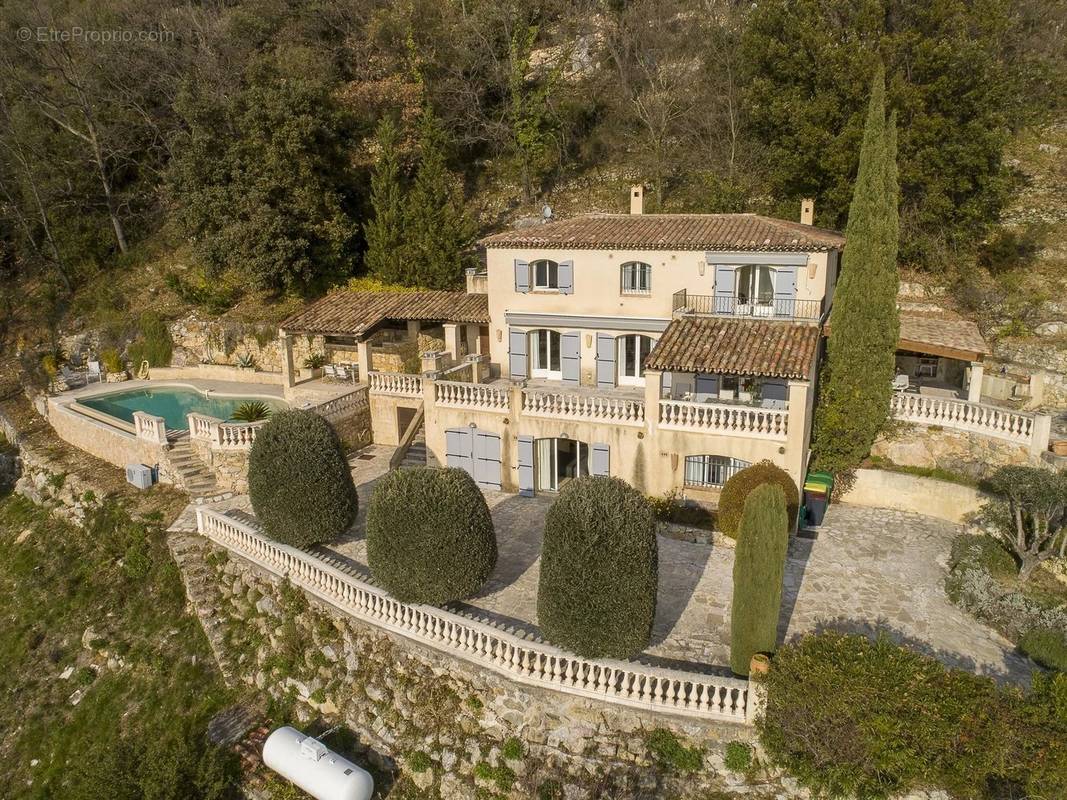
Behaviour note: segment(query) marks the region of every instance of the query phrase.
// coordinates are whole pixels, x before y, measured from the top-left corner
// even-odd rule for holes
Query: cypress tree
[[[419,120],[419,159],[417,175],[405,206],[404,221],[405,242],[402,255],[406,272],[405,283],[439,289],[453,289],[461,282],[464,269],[471,260],[470,251],[474,236],[474,226],[465,211],[458,178],[447,168],[445,134],[440,123],[429,108],[424,108]]]
[[[859,465],[887,422],[899,333],[899,323],[896,300],[899,284],[897,256],[899,233],[895,114],[886,121],[884,71],[880,66],[873,81],[868,113],[853,196],[845,232],[846,240],[841,272],[831,310],[827,362],[823,370],[813,446],[817,465],[838,474],[848,474]]]
[[[370,273],[386,283],[404,283],[405,279],[403,268],[402,247],[404,240],[403,202],[400,167],[397,144],[398,132],[392,118],[384,117],[378,125],[376,135],[379,152],[371,182],[371,200],[375,218],[364,226],[367,243],[365,265]]]
[[[774,651],[777,640],[777,625],[780,612],[785,563],[788,545],[788,523],[784,493],[779,485],[765,484],[753,490],[746,500],[736,547],[733,571],[733,593],[731,617],[731,670],[738,675],[748,675],[751,657],[757,653]]]

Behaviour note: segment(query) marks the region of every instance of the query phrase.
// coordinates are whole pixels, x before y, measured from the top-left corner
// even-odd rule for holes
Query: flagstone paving
[[[839,505],[831,506],[816,540],[794,539],[789,549],[779,634],[784,640],[824,626],[870,634],[881,630],[898,641],[939,658],[944,662],[1003,680],[1026,682],[1033,666],[1004,639],[950,603],[942,587],[951,541],[962,529],[951,523],[906,512]],[[660,537],[659,542],[659,592],[652,641],[641,660],[666,665],[696,662],[714,667],[728,664],[733,549],[725,544],[696,544]],[[552,496],[525,498],[499,492],[486,492],[498,539],[498,564],[481,594],[459,607],[534,636],[538,634],[536,613],[542,524]],[[362,507],[355,527],[339,541],[319,550],[340,559],[360,574],[368,574],[363,532],[365,509],[375,480],[387,470],[392,448],[372,446],[361,453],[372,458],[351,460]],[[237,498],[226,503],[230,508],[243,506]]]

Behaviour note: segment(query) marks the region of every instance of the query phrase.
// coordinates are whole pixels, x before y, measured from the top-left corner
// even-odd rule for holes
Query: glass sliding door
[[[535,488],[540,491],[557,492],[568,480],[589,474],[589,447],[585,443],[567,439],[548,438],[537,440],[535,458]]]
[[[747,313],[756,316],[772,316],[774,300],[774,271],[771,267],[762,265],[745,265],[737,270],[737,291],[738,313]]]

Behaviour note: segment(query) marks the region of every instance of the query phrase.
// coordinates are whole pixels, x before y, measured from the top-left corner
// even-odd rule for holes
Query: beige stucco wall
[[[873,469],[859,469],[856,473],[856,480],[851,489],[835,500],[844,503],[913,512],[958,523],[964,522],[968,515],[976,512],[989,497],[975,488],[954,483],[902,473]]]
[[[646,318],[666,321],[671,318],[673,293],[683,289],[695,294],[713,295],[715,267],[707,263],[705,251],[518,249],[489,248],[487,252],[489,310],[492,321],[490,328],[490,353],[492,362],[506,368],[508,349],[507,313],[542,313],[604,317]],[[515,292],[514,263],[516,259],[530,262],[545,259],[574,262],[574,292],[566,295],[553,291]],[[820,300],[825,294],[830,273],[836,268],[837,253],[809,253],[806,266],[797,267],[797,300]],[[623,295],[620,286],[620,265],[636,260],[652,266],[651,290],[648,295]],[[595,354],[595,335],[591,346],[583,335],[582,343],[583,377]],[[575,329],[565,323],[551,328],[562,331]],[[767,253],[770,262],[780,254]],[[605,326],[604,332],[622,333]]]

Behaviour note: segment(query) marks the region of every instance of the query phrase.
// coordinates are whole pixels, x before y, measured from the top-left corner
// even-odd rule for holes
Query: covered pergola
[[[923,385],[957,387],[966,390],[968,402],[980,402],[985,357],[992,352],[974,322],[939,314],[901,311],[897,361],[898,371],[917,381],[920,390]]]
[[[331,293],[284,320],[280,326],[280,336],[283,348],[283,377],[286,388],[296,384],[296,368],[293,361],[293,340],[295,336],[320,336],[334,346],[341,345],[354,350],[361,374],[365,375],[372,366],[371,341],[374,334],[386,328],[404,324],[409,340],[416,341],[423,326],[443,326],[445,349],[455,361],[461,357],[461,330],[465,329],[465,338],[472,351],[481,352],[481,329],[489,324],[488,295],[446,291],[358,291],[340,290]]]

